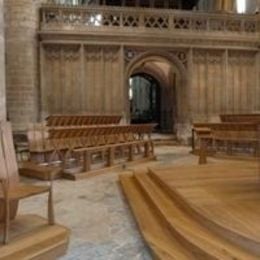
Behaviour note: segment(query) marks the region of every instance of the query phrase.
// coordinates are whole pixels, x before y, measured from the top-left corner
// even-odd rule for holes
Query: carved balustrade
[[[95,7],[91,6],[85,7],[73,6],[55,5],[43,5],[41,9],[41,30],[59,30],[70,29],[85,30],[89,28],[97,30],[104,28],[142,29],[146,29],[166,31],[173,30],[215,32],[244,33],[253,34],[259,32],[259,15],[247,15],[216,13],[211,14],[193,11],[185,11],[137,8],[115,7]]]

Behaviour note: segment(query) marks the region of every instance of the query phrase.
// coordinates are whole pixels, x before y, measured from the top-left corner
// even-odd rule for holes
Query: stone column
[[[216,0],[215,3],[215,11],[228,12],[234,12],[235,2],[234,0]]]
[[[0,120],[5,120],[6,118],[6,108],[5,89],[5,50],[4,23],[4,14],[3,9],[4,11],[3,4],[3,0],[0,0]]]
[[[7,114],[13,125],[13,130],[22,130],[27,129],[28,123],[37,121],[38,111],[38,77],[37,54],[37,40],[38,18],[37,4],[32,0],[5,0],[5,11],[6,15],[5,19],[6,25],[6,74],[7,96]]]

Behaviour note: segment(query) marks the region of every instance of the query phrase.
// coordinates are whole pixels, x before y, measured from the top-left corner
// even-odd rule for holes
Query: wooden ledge
[[[35,259],[33,260],[39,259],[43,260],[56,259],[66,253],[68,245],[70,231],[66,228],[62,226],[58,225],[48,225],[47,220],[41,217],[34,215],[25,215],[23,216],[18,216],[15,220],[11,222],[10,237],[10,243],[6,245],[0,244],[0,259],[2,260],[13,259],[25,260]],[[1,236],[3,233],[1,231]],[[2,229],[1,225],[0,229]]]
[[[62,170],[61,167],[49,166],[41,166],[29,161],[27,161],[19,163],[19,174],[23,176],[44,180],[56,179],[60,178],[62,174]]]

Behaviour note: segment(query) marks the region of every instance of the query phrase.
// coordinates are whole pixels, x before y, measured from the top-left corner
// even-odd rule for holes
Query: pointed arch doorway
[[[177,125],[182,116],[185,111],[184,103],[185,93],[186,79],[184,76],[186,73],[185,68],[181,62],[175,57],[168,53],[158,52],[146,52],[136,57],[128,64],[126,78],[127,81],[128,117],[132,123],[151,122],[158,123],[157,131],[165,133],[172,133],[177,134]]]

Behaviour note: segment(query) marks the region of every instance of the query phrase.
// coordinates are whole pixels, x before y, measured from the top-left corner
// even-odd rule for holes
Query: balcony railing
[[[41,9],[41,30],[56,30],[68,28],[72,28],[78,30],[83,30],[87,28],[92,28],[96,30],[100,28],[109,28],[140,29],[168,31],[175,30],[191,31],[218,32],[243,33],[248,33],[253,34],[259,32],[259,15],[245,15],[231,14],[205,13],[193,11],[185,11],[169,10],[136,8],[114,7],[103,6],[97,7],[90,6],[86,7],[57,5],[43,5]]]

